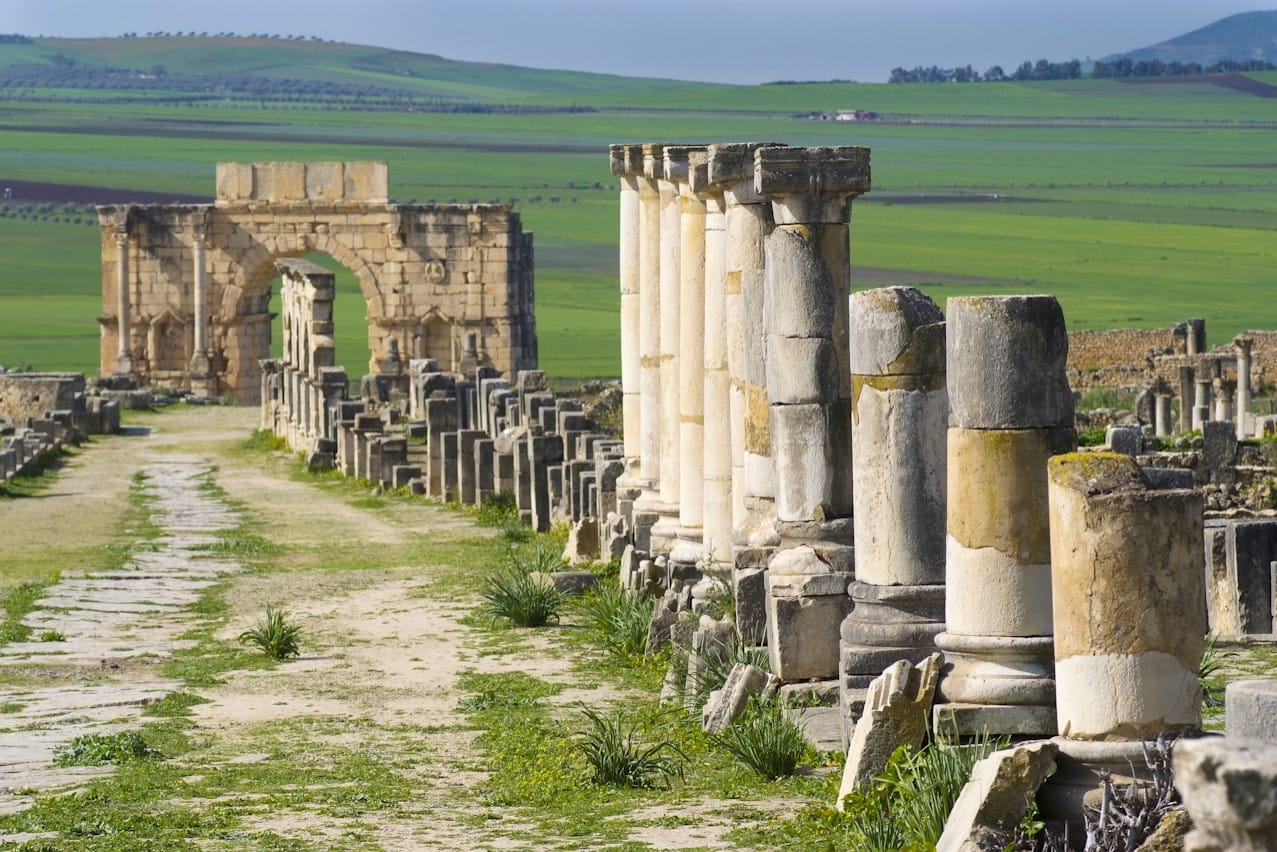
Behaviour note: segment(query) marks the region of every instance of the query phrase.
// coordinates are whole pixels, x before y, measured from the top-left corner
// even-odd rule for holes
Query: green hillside
[[[1277,10],[1237,13],[1173,39],[1104,59],[1108,60],[1124,57],[1137,61],[1148,60],[1195,62],[1205,65],[1224,60],[1243,62],[1250,60],[1277,62]]]
[[[210,197],[218,161],[375,159],[389,162],[392,197],[405,203],[510,203],[535,237],[537,318],[542,366],[558,378],[618,374],[617,181],[608,171],[607,144],[625,141],[773,140],[798,145],[866,145],[872,148],[874,190],[856,203],[851,234],[854,285],[917,284],[942,303],[949,295],[1046,291],[1059,296],[1072,328],[1153,327],[1202,316],[1215,343],[1248,328],[1276,328],[1277,210],[1277,98],[1192,78],[948,84],[823,84],[735,86],[519,69],[350,45],[285,40],[184,36],[0,43],[0,184],[19,190],[0,209],[0,364],[95,371],[98,361],[98,314],[102,312],[99,234],[90,201],[156,201],[166,193]],[[355,374],[367,363],[367,324],[353,276],[343,272],[336,306],[338,358]],[[819,114],[848,109],[872,110],[879,119],[859,122],[817,120]],[[1251,77],[1277,86],[1277,71]]]

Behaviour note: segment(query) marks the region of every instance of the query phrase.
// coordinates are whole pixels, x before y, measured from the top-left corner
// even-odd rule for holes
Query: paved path
[[[144,668],[127,666],[130,659],[166,657],[191,642],[178,638],[196,622],[188,609],[208,586],[240,566],[207,549],[238,522],[233,512],[203,487],[212,471],[203,460],[171,455],[143,467],[152,523],[159,532],[156,538],[137,542],[125,564],[115,571],[68,574],[48,589],[25,620],[35,640],[54,634],[65,637],[64,641],[31,641],[0,646],[0,672],[21,673],[22,666],[43,674],[51,686],[0,686],[0,762],[0,813],[11,813],[31,806],[30,792],[76,787],[89,778],[109,772],[111,767],[53,767],[54,749],[85,733],[107,733],[134,727],[143,707],[182,686],[179,682],[157,679]]]

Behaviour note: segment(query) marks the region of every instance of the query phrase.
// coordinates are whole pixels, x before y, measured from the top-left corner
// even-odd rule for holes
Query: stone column
[[[1222,422],[1233,420],[1231,384],[1223,378],[1217,378],[1212,381],[1214,392],[1214,420]]]
[[[193,297],[193,352],[189,367],[193,379],[205,379],[211,375],[208,341],[208,309],[209,297],[207,283],[206,244],[206,224],[198,222],[193,231],[193,276],[194,280]]]
[[[1237,352],[1236,377],[1236,433],[1239,440],[1244,440],[1253,437],[1250,410],[1252,389],[1251,384],[1251,369],[1253,338],[1238,335],[1233,342]]]
[[[849,219],[851,198],[870,190],[869,149],[859,147],[834,148],[759,148],[755,153],[755,189],[771,198],[776,227],[766,241],[764,331],[772,455],[775,462],[777,528],[783,547],[806,553],[779,552],[771,559],[767,578],[768,642],[773,669],[782,680],[837,677],[837,628],[851,607],[845,590],[852,573],[851,381],[848,366]]]
[[[1183,365],[1178,368],[1179,390],[1179,408],[1180,412],[1179,431],[1184,432],[1192,429],[1195,386],[1194,377],[1194,368],[1189,365]]]
[[[726,312],[728,369],[731,375],[732,531],[733,584],[737,608],[737,626],[744,641],[761,645],[765,639],[765,602],[764,574],[768,561],[780,541],[775,529],[774,483],[763,343],[765,240],[774,228],[771,202],[754,189],[754,152],[761,147],[777,147],[771,143],[715,144],[708,151],[708,179],[723,187],[727,238],[726,281]]]
[[[1201,429],[1203,424],[1211,419],[1211,392],[1212,380],[1203,376],[1197,376],[1195,382],[1195,397],[1192,416],[1192,429]]]
[[[653,146],[651,151],[645,146],[645,170],[656,177],[659,194],[659,346],[660,402],[656,429],[660,442],[659,502],[655,508],[659,518],[652,529],[651,548],[654,553],[667,555],[673,547],[678,523],[678,503],[681,496],[680,467],[680,338],[681,246],[682,210],[678,182],[668,172],[669,157],[665,146]],[[661,159],[655,159],[659,150]]]
[[[1172,396],[1160,390],[1155,395],[1155,409],[1154,413],[1155,431],[1156,436],[1169,436],[1172,432],[1171,426],[1172,404]]]
[[[1053,457],[1048,465],[1057,716],[1058,772],[1038,794],[1044,817],[1072,821],[1071,829],[1080,828],[1082,805],[1099,803],[1102,771],[1113,771],[1115,787],[1147,775],[1141,741],[1200,729],[1201,692],[1197,676],[1206,629],[1204,602],[1202,495],[1194,490],[1155,490],[1132,457],[1109,453],[1075,453]]]
[[[731,377],[729,373],[726,306],[727,294],[727,243],[725,205],[722,187],[708,181],[708,151],[695,151],[690,154],[689,183],[693,191],[700,193],[706,202],[704,261],[703,392],[703,468],[702,519],[704,551],[708,566],[716,575],[731,578],[733,522],[732,495],[732,440]]]
[[[125,226],[119,226],[114,235],[117,248],[116,265],[117,309],[117,355],[115,363],[115,373],[119,375],[132,375],[134,369],[130,338],[131,324],[130,296],[129,235]]]
[[[855,606],[841,626],[840,679],[844,732],[849,736],[868,685],[897,660],[920,663],[935,651],[934,637],[944,629],[946,482],[946,443],[948,423],[948,398],[945,383],[944,315],[924,293],[912,288],[887,288],[859,292],[850,297],[850,364],[853,392],[853,493],[856,572],[850,590]]]
[[[663,175],[663,145],[645,144],[626,148],[626,169],[636,174],[639,194],[639,277],[640,423],[638,488],[641,492],[635,503],[633,522],[636,549],[645,552],[651,551],[651,529],[659,517],[662,437],[661,315],[663,306],[660,293],[661,207],[656,171]]]
[[[640,324],[640,189],[641,171],[631,171],[636,164],[641,165],[641,146],[611,145],[610,150],[611,170],[621,181],[620,200],[619,268],[620,308],[621,372],[624,452],[628,484],[638,473],[641,439],[640,379],[641,367]],[[639,147],[638,156],[627,150]]]
[[[1072,394],[1065,373],[1068,345],[1063,313],[1054,297],[1044,296],[949,298],[947,337],[947,382],[951,409],[948,448],[946,630],[935,639],[947,660],[932,722],[938,730],[1040,736],[1055,733],[1050,557],[1046,468],[1048,457],[1075,449]]]
[[[704,387],[706,236],[707,201],[690,187],[690,155],[704,147],[666,146],[666,178],[677,182],[680,208],[679,265],[678,420],[678,518],[677,537],[670,555],[671,580],[699,576],[699,565],[703,556],[703,501]]]

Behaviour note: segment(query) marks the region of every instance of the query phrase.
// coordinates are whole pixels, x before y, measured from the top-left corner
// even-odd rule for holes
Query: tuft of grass
[[[61,631],[50,629],[42,632],[39,636],[39,642],[65,642],[67,637]]]
[[[734,640],[716,649],[708,649],[701,653],[693,685],[693,704],[698,708],[704,705],[711,693],[724,685],[733,668],[740,663],[754,666],[765,671],[771,671],[770,659],[766,649],[745,645],[737,636]]]
[[[538,540],[531,549],[511,551],[505,566],[487,579],[481,595],[483,600],[479,610],[494,623],[505,621],[520,627],[540,627],[559,619],[566,602],[565,596],[544,578],[533,574],[547,574],[562,567],[561,558],[551,545]]]
[[[160,700],[152,702],[143,708],[142,715],[153,717],[180,717],[189,715],[189,709],[196,705],[208,703],[208,699],[202,697],[186,691],[179,691],[170,693]]]
[[[157,758],[161,754],[148,744],[142,735],[135,731],[123,731],[113,734],[90,734],[78,736],[65,745],[57,748],[54,753],[54,764],[61,767],[114,765],[131,761]]]
[[[1218,708],[1224,705],[1225,680],[1223,672],[1230,658],[1235,656],[1234,652],[1219,647],[1215,633],[1207,633],[1199,666],[1198,678],[1204,705],[1208,708]]]
[[[616,581],[599,583],[582,595],[576,608],[585,625],[592,630],[596,642],[610,655],[623,659],[641,657],[645,651],[652,615],[652,603],[639,592],[623,588]]]
[[[722,734],[711,738],[714,743],[728,751],[742,764],[767,780],[772,780],[793,774],[810,747],[802,730],[786,713],[786,703],[778,697],[754,696],[742,717]]]
[[[283,660],[299,655],[299,641],[301,629],[297,623],[288,619],[284,612],[267,604],[265,610],[265,614],[255,627],[245,631],[238,637],[241,643],[254,645],[269,657],[278,660]]]
[[[0,597],[0,607],[3,611],[3,620],[0,624],[0,644],[27,641],[30,637],[33,630],[22,622],[22,618],[35,609],[35,605],[46,589],[56,581],[56,577],[46,581],[34,581],[25,583],[7,590]]]
[[[590,726],[575,746],[592,770],[591,782],[597,785],[642,788],[654,787],[659,782],[668,785],[675,777],[683,778],[686,756],[677,746],[667,740],[654,743],[645,741],[637,721],[626,718],[620,710],[610,716],[604,716],[589,708],[584,708],[583,712]]]

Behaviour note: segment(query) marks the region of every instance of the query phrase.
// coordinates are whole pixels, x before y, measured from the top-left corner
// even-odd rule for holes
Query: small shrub
[[[747,646],[738,638],[722,647],[716,652],[709,650],[701,653],[693,684],[692,705],[698,708],[704,705],[711,693],[724,685],[733,668],[740,663],[754,666],[765,671],[771,671],[769,654],[765,648]]]
[[[485,499],[478,511],[476,520],[480,526],[504,527],[520,523],[519,513],[517,507],[515,495],[507,491],[502,491]]]
[[[562,567],[562,559],[551,545],[538,541],[530,551],[512,551],[506,566],[486,580],[480,612],[489,616],[493,623],[503,620],[519,627],[541,627],[552,621],[558,621],[565,604],[565,596],[545,578],[534,574],[547,574]]]
[[[65,634],[57,630],[50,629],[42,632],[39,637],[39,641],[44,642],[65,642],[66,638]]]
[[[785,703],[780,698],[755,696],[743,716],[722,734],[711,738],[715,744],[727,750],[742,764],[768,780],[792,775],[809,748],[809,744],[799,725],[787,716]]]
[[[263,618],[255,627],[240,634],[239,642],[255,645],[268,656],[277,660],[283,660],[299,655],[299,641],[301,629],[297,623],[288,619],[285,613],[267,604]]]
[[[1222,672],[1229,658],[1234,656],[1234,652],[1219,648],[1216,635],[1211,633],[1206,635],[1199,667],[1198,679],[1204,703],[1207,707],[1222,707],[1224,703],[1224,693],[1225,685]]]
[[[76,737],[68,743],[55,749],[54,764],[61,767],[111,765],[136,760],[159,757],[159,753],[148,745],[142,735],[134,731],[126,731],[113,734],[89,734]]]
[[[1103,426],[1096,426],[1083,429],[1078,431],[1077,435],[1078,439],[1078,445],[1082,447],[1103,446],[1107,438],[1107,427]]]
[[[686,756],[678,747],[667,741],[652,744],[644,742],[637,722],[625,719],[619,711],[611,717],[605,717],[586,707],[583,711],[590,726],[575,746],[592,768],[591,782],[600,785],[642,788],[655,786],[658,779],[667,785],[674,777],[682,777]]]
[[[622,658],[632,658],[644,655],[651,621],[652,605],[642,594],[622,587],[615,581],[599,583],[581,597],[577,609],[586,626],[593,631],[601,646],[608,654]]]

